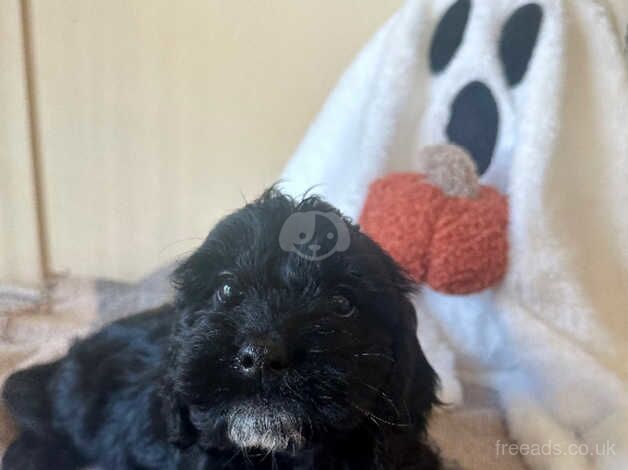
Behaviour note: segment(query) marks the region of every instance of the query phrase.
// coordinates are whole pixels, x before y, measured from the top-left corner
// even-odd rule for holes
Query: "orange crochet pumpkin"
[[[506,197],[493,188],[479,185],[474,164],[464,150],[449,145],[425,148],[420,156],[425,168],[425,173],[401,173],[391,174],[375,181],[370,187],[360,221],[363,230],[382,246],[418,282],[425,282],[435,290],[451,294],[466,294],[483,290],[499,282],[504,276],[507,266],[508,244],[507,240],[508,208]]]

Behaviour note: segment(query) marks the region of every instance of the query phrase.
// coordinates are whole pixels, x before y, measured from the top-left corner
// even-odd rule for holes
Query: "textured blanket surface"
[[[0,285],[0,382],[11,372],[29,365],[55,359],[63,354],[74,340],[89,333],[100,325],[125,315],[158,305],[168,300],[171,294],[165,269],[134,285],[97,280],[61,279],[52,291],[48,307],[37,291]],[[439,410],[434,416],[431,434],[448,460],[453,463],[452,468],[476,469],[515,470],[523,468],[518,457],[499,451],[497,444],[509,442],[494,396],[489,391],[477,387],[469,386],[466,391],[467,405],[461,408]],[[4,408],[0,406],[0,455],[15,436],[15,430]]]

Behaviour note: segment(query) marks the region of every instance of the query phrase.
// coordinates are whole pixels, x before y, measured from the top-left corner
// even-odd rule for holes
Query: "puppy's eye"
[[[332,308],[335,314],[341,317],[350,317],[355,313],[356,309],[349,299],[344,296],[340,295],[334,295],[331,299]]]
[[[220,286],[216,292],[216,296],[219,302],[226,304],[232,304],[238,301],[241,296],[241,293],[238,289],[235,284],[229,281],[226,281]]]

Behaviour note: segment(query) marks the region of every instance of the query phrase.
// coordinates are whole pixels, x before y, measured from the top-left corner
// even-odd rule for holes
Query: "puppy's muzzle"
[[[234,408],[227,415],[227,433],[229,440],[239,447],[244,448],[256,448],[268,451],[283,451],[291,449],[295,450],[301,447],[305,441],[302,432],[302,422],[299,417],[286,411],[280,407],[270,407],[254,403],[248,403]]]

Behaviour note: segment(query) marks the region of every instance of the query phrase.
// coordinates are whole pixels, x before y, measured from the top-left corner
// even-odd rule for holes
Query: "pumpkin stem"
[[[419,154],[419,162],[429,183],[440,188],[447,196],[473,198],[479,193],[479,183],[475,163],[465,150],[455,145],[442,144],[424,147]]]

